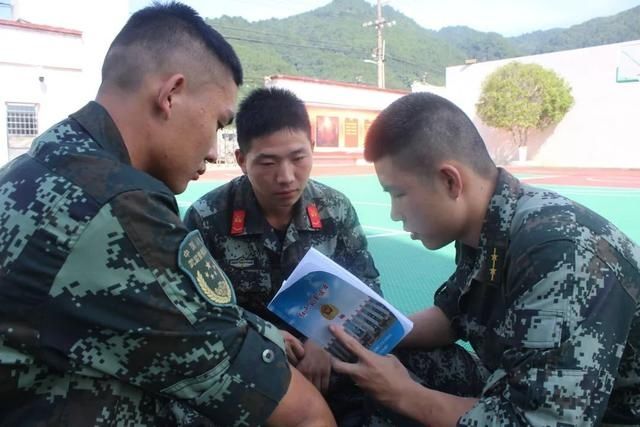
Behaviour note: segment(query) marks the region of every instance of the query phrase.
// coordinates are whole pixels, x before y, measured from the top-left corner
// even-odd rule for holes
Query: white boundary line
[[[617,198],[626,197],[640,197],[640,191],[632,189],[613,189],[609,190],[599,189],[591,189],[591,190],[584,188],[576,189],[578,188],[564,189],[564,188],[560,191],[558,191],[554,188],[551,189],[561,194],[568,195],[570,199],[574,195],[590,196],[605,197],[613,197]]]
[[[603,178],[592,177],[588,177],[584,178],[588,181],[595,182],[631,182],[635,183],[639,182],[638,178],[636,177],[614,176],[615,177]]]
[[[367,235],[367,239],[377,238],[382,237],[399,236],[404,235],[408,236],[411,233],[401,230],[388,228],[373,226],[366,225],[362,225],[363,228],[372,230],[383,231],[383,233]]]
[[[543,179],[560,178],[565,176],[563,175],[537,175],[533,176],[529,176],[521,178],[518,178],[522,181],[537,180]]]

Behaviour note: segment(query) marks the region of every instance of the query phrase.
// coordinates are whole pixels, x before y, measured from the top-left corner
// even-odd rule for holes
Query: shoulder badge
[[[317,208],[315,204],[314,203],[310,203],[307,207],[307,212],[309,219],[311,227],[315,229],[320,229],[322,228],[322,224],[320,216]]]
[[[488,268],[489,282],[493,284],[499,284],[501,280],[504,261],[505,253],[505,249],[500,246],[494,246],[490,253],[488,254],[487,263]]]
[[[180,245],[178,257],[178,267],[187,274],[194,284],[198,292],[205,300],[214,305],[236,304],[236,297],[229,279],[215,261],[206,247],[199,231],[194,229],[184,239]]]

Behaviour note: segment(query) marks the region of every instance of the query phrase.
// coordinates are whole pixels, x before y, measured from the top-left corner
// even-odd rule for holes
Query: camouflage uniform
[[[198,422],[207,425],[259,425],[269,416],[288,388],[290,373],[279,332],[272,325],[239,308],[227,278],[216,265],[197,232],[189,233],[180,221],[175,197],[163,183],[132,167],[121,136],[107,112],[94,101],[35,140],[29,153],[11,162],[0,171],[0,425],[172,425]]]
[[[640,284],[640,248],[607,221],[588,209],[552,192],[522,184],[506,171],[500,170],[496,189],[489,205],[477,250],[466,246],[459,246],[457,271],[436,293],[435,302],[448,316],[459,338],[470,343],[481,362],[490,372],[477,404],[457,422],[461,426],[512,426],[516,425],[561,426],[613,424],[640,425],[640,315],[638,307]]]
[[[367,241],[360,226],[355,209],[344,195],[333,189],[310,179],[298,203],[294,206],[294,215],[282,238],[277,233],[266,221],[247,177],[241,176],[205,195],[188,210],[185,216],[185,223],[188,228],[200,230],[210,251],[234,284],[239,305],[304,339],[300,334],[268,310],[266,306],[309,248],[314,247],[347,269],[381,295],[379,274],[367,249]],[[340,426],[362,426],[362,418],[366,416],[366,398],[347,376],[333,374],[331,380],[327,401]]]
[[[380,294],[379,274],[367,249],[367,242],[353,207],[347,198],[336,190],[310,179],[298,203],[294,206],[294,214],[282,241],[267,221],[259,206],[248,178],[243,175],[201,197],[187,212],[184,219],[187,228],[200,230],[211,253],[234,285],[239,305],[286,329],[291,329],[265,307],[308,250],[313,247],[346,268]],[[243,217],[243,225],[233,230],[233,218]],[[314,222],[313,217],[316,213],[320,221]]]

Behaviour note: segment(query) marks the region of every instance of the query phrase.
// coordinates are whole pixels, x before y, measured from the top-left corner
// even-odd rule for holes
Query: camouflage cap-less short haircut
[[[215,30],[210,26],[189,6],[176,2],[162,3],[154,2],[152,6],[140,10],[133,14],[111,44],[102,68],[102,80],[125,90],[137,89],[146,73],[171,67],[172,55],[178,54],[190,56],[194,62],[205,67],[205,73],[211,70],[207,58],[215,59],[230,72],[237,86],[242,85],[243,73],[239,59],[230,44]]]
[[[303,131],[311,142],[311,131],[310,120],[304,103],[291,91],[279,88],[260,88],[251,92],[240,104],[236,117],[237,137],[240,150],[245,154],[250,150],[253,139],[272,134],[283,129],[287,129],[295,131]]]
[[[366,160],[375,161],[386,156],[391,156],[396,163],[405,169],[428,175],[433,172],[438,163],[444,160],[455,160],[467,165],[481,176],[490,177],[495,170],[495,165],[488,153],[485,145],[475,126],[464,112],[451,102],[439,96],[429,93],[413,93],[405,96],[395,101],[379,114],[372,124],[366,136],[364,155]]]

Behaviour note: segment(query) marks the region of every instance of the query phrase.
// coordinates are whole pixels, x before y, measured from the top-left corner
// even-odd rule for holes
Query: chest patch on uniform
[[[199,231],[195,230],[187,235],[180,245],[178,257],[178,265],[190,278],[194,284],[198,292],[205,300],[214,305],[236,304],[235,294],[228,278],[220,268],[206,247]]]
[[[228,262],[230,266],[237,268],[244,268],[253,267],[255,263],[254,259],[246,257],[239,257],[241,258],[230,259]]]

